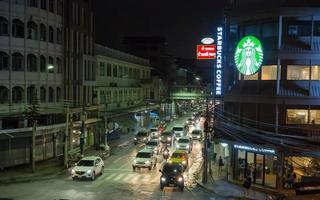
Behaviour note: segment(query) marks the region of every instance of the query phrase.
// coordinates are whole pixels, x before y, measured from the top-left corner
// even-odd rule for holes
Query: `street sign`
[[[197,58],[198,60],[207,59],[215,59],[216,57],[216,45],[197,45]]]

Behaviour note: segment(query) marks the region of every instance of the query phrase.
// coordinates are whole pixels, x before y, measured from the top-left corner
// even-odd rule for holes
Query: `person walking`
[[[244,189],[245,187],[245,191],[244,193],[245,197],[248,197],[250,193],[250,189],[252,182],[251,176],[249,173],[245,178],[243,185]]]
[[[221,156],[220,155],[218,160],[219,172],[220,175],[222,168],[224,165],[224,164],[223,160]]]

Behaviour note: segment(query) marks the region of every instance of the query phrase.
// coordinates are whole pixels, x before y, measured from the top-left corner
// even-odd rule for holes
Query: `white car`
[[[184,136],[185,132],[185,130],[183,126],[174,126],[172,129],[172,130],[174,133],[176,139],[180,139],[179,138]]]
[[[148,168],[150,170],[156,167],[157,159],[155,155],[154,154],[153,150],[146,149],[142,149],[144,150],[139,151],[136,156],[134,160],[133,161],[132,166],[134,171],[137,168]]]
[[[145,147],[145,149],[152,150],[155,154],[159,154],[160,150],[160,145],[159,140],[155,139],[152,139],[154,140],[150,140],[149,143],[148,141]]]
[[[102,174],[104,170],[104,164],[103,160],[99,157],[95,156],[91,156],[89,157],[85,157],[80,160],[72,170],[72,179],[79,178],[87,178],[93,180],[95,179],[96,175]]]
[[[196,129],[192,131],[191,136],[193,140],[197,140],[201,141],[202,139],[202,131],[197,129]]]
[[[185,136],[178,139],[180,140],[177,140],[176,145],[176,149],[179,150],[184,150],[188,152],[189,154],[192,150],[192,142],[189,137]]]

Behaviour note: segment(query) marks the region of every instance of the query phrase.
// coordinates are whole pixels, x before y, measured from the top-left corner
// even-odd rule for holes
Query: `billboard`
[[[198,60],[209,59],[215,59],[216,57],[216,45],[212,45],[214,44],[210,45],[197,45],[197,58]]]
[[[217,97],[223,97],[223,72],[224,64],[224,27],[222,26],[218,26],[216,31],[216,43],[217,47],[216,56],[216,63],[214,71],[214,96]]]

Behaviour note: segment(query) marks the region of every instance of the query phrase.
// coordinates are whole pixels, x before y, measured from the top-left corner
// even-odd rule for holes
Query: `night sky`
[[[216,25],[221,22],[221,15],[223,4],[227,0],[203,0],[201,1],[169,0],[154,1],[150,0],[140,0],[136,1],[128,0],[100,0],[96,2],[96,42],[116,49],[121,49],[121,41],[124,36],[163,36],[167,39],[169,53],[176,57],[189,58],[195,58],[195,45],[200,43],[201,38],[205,36],[213,36]]]

